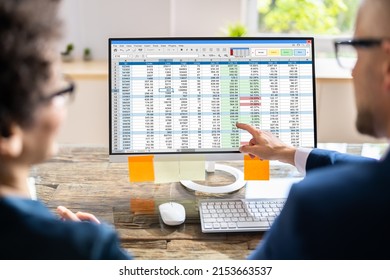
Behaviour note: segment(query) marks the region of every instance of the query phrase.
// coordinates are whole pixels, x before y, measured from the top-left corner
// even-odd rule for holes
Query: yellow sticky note
[[[244,180],[269,180],[270,178],[270,168],[269,161],[267,160],[261,160],[257,158],[252,159],[249,155],[244,155]]]
[[[173,156],[171,157],[167,157],[165,156],[161,158],[156,156],[154,159],[155,182],[156,183],[161,183],[178,182],[180,179],[179,174],[179,166],[178,157]]]
[[[128,161],[129,177],[130,182],[137,182],[154,181],[155,178],[154,173],[154,169],[153,160],[154,156],[131,156],[133,157],[128,157]]]
[[[180,180],[194,180],[192,181],[199,180],[205,180],[205,157],[201,155],[189,155],[187,156],[181,156],[180,159],[179,164]]]

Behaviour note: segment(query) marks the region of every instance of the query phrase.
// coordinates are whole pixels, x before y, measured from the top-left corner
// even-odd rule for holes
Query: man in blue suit
[[[302,181],[293,185],[283,210],[254,252],[250,255],[248,259],[390,259],[390,237],[387,230],[390,224],[390,154],[388,153],[380,161],[318,149],[309,150],[291,147],[283,143],[269,132],[260,131],[246,124],[236,124],[240,128],[246,130],[253,135],[249,144],[241,147],[240,151],[262,159],[277,160],[295,165],[300,170],[306,171],[306,176]],[[335,42],[336,49],[349,46],[356,54],[356,61],[352,71],[357,111],[356,125],[359,132],[373,136],[390,138],[390,0],[364,0],[361,5],[357,17],[354,36],[352,40]]]

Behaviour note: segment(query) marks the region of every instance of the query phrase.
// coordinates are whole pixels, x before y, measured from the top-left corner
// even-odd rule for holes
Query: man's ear
[[[382,47],[383,47],[385,53],[384,68],[383,67],[384,75],[384,85],[386,90],[390,92],[390,42],[389,40],[385,40],[383,43]]]
[[[22,152],[23,146],[23,132],[20,126],[16,124],[12,124],[9,129],[9,134],[6,136],[0,135],[0,157],[10,157],[14,158],[19,156]]]

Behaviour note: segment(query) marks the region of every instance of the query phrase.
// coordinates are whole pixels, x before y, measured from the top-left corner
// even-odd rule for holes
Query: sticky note
[[[155,178],[154,173],[154,167],[153,160],[154,156],[150,155],[152,156],[136,156],[128,157],[128,161],[129,177],[130,182],[137,182],[154,181]]]
[[[178,158],[177,156],[167,157],[168,156],[161,157],[155,156],[154,161],[155,183],[162,183],[177,182],[180,180],[179,173],[179,163]]]
[[[249,155],[244,155],[244,180],[269,180],[270,176],[270,168],[269,161],[267,160],[261,160],[257,158],[252,159]]]
[[[205,180],[205,157],[201,155],[190,155],[186,156],[181,156],[180,159],[179,164],[180,180]]]
[[[143,213],[154,213],[155,211],[155,205],[154,200],[150,199],[143,199],[137,198],[134,198],[130,199],[130,209],[132,212]]]

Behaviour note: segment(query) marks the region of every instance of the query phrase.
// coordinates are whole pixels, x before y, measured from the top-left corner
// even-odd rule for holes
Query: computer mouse
[[[181,204],[174,202],[168,202],[159,205],[159,211],[164,224],[172,226],[182,224],[185,220],[186,213],[185,212],[185,208]]]

